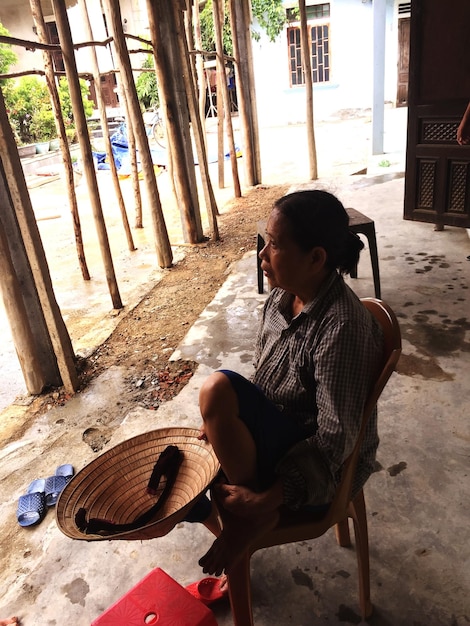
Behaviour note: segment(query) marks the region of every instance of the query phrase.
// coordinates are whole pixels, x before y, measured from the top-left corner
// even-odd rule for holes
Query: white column
[[[383,154],[384,150],[384,109],[385,91],[384,87],[385,79],[385,43],[386,21],[386,0],[373,0],[373,93],[372,116],[372,155]]]

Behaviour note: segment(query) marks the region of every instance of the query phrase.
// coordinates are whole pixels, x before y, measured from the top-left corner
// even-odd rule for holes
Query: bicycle
[[[163,120],[158,110],[148,110],[143,113],[144,124],[147,136],[155,141],[161,148],[166,149],[166,137]],[[127,145],[127,125],[124,117],[119,116],[114,118],[115,122],[119,123],[119,127],[113,136],[120,142],[123,142],[122,137],[125,137],[125,142]],[[120,134],[120,138],[116,136]]]
[[[143,115],[144,123],[146,128],[147,136],[152,137],[159,146],[165,149],[166,147],[166,138],[164,124],[163,119],[160,114],[159,109],[145,111]]]

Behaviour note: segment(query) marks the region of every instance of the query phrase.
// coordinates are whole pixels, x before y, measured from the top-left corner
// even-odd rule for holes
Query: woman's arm
[[[323,504],[330,501],[335,492],[338,474],[342,465],[353,449],[360,429],[364,407],[382,352],[382,342],[380,330],[358,320],[351,320],[331,327],[315,348],[314,359],[314,370],[317,389],[316,393],[318,413],[317,418],[317,432],[311,437],[293,446],[278,464],[277,473],[282,479],[284,487],[284,501],[290,507],[295,509],[306,504]]]
[[[463,116],[457,131],[457,142],[461,145],[466,145],[470,144],[470,101]]]

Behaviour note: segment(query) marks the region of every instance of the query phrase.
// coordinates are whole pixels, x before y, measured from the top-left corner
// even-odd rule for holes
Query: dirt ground
[[[286,193],[288,185],[270,186],[261,185],[250,190],[241,198],[231,200],[217,220],[221,239],[187,247],[183,260],[175,264],[139,303],[124,316],[110,337],[89,356],[78,360],[81,388],[85,388],[96,376],[113,365],[125,366],[129,372],[120,400],[120,409],[123,415],[137,405],[152,409],[175,396],[191,377],[197,364],[190,362],[170,362],[169,358],[190,327],[209,303],[225,280],[232,264],[256,246],[257,221],[267,217],[275,200]],[[51,389],[34,399],[27,412],[31,419],[54,406],[65,404],[70,397],[61,389]]]

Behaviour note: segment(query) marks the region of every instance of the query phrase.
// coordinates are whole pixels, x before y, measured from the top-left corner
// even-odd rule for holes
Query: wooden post
[[[38,305],[31,313],[32,318],[36,311],[38,320],[35,315],[29,326],[39,325],[38,335],[47,335],[41,342],[44,350],[40,352],[41,364],[51,377],[56,366],[61,375],[56,384],[62,382],[67,392],[72,393],[78,389],[78,379],[75,367],[75,358],[70,338],[55,298],[46,259],[18,153],[16,144],[8,118],[3,97],[0,89],[0,139],[2,170],[2,179],[8,181],[8,197],[11,201],[10,213],[14,211],[15,215],[11,217],[12,227],[21,231],[21,237],[17,231],[16,240],[22,239],[28,264],[34,281],[34,285],[37,296],[32,301]],[[2,207],[5,214],[9,205]],[[51,350],[46,349],[50,341]],[[1,219],[6,219],[5,215]]]
[[[22,298],[21,288],[10,253],[6,233],[0,220],[0,270],[2,278],[0,285],[4,306],[9,322],[16,351],[28,392],[32,394],[40,394],[46,385],[46,381],[43,375],[39,353],[29,323],[25,304]]]
[[[255,94],[251,86],[252,82],[250,78],[248,48],[250,44],[249,17],[244,0],[230,0],[230,16],[235,62],[235,75],[240,119],[243,142],[243,159],[245,166],[246,185],[253,186],[261,182],[261,169],[259,163],[259,142],[256,123],[253,118],[256,117]]]
[[[128,125],[128,143],[130,155],[131,174],[132,186],[134,195],[135,211],[135,228],[143,228],[142,201],[142,197],[140,189],[138,166],[135,135],[132,126]],[[129,119],[129,117],[126,113],[127,119]],[[126,109],[127,111],[127,104]]]
[[[224,20],[224,5],[222,0],[213,0],[213,10],[217,57],[217,71],[220,78],[217,84],[219,89],[217,102],[219,112],[220,100],[220,95],[222,95],[222,99],[226,131],[228,140],[234,190],[234,194],[237,198],[241,197],[241,190],[239,178],[231,114],[231,108],[226,75],[225,68],[222,34],[222,27]]]
[[[203,241],[203,235],[200,216],[192,146],[190,134],[186,94],[181,75],[181,59],[176,38],[176,26],[174,16],[175,7],[166,0],[147,0],[147,7],[151,37],[154,51],[158,86],[163,115],[165,121],[168,141],[171,157],[171,165],[177,198],[179,203],[185,240],[190,243],[197,243]],[[176,0],[176,5],[180,10],[185,6]]]
[[[103,97],[101,86],[100,73],[96,51],[94,47],[90,47],[89,53],[98,105],[101,126],[103,131],[103,138],[105,146],[105,150],[110,167],[110,170],[114,188],[120,211],[129,250],[132,251],[136,250],[133,240],[125,205],[119,181],[116,165],[113,154],[108,125],[106,108]],[[86,0],[80,0],[78,2],[82,16],[84,29],[86,36],[90,41],[93,41],[93,32],[90,21],[87,7]]]
[[[113,36],[117,60],[120,70],[121,83],[127,104],[129,116],[139,150],[142,167],[153,224],[158,261],[160,267],[165,268],[172,267],[173,257],[167,230],[165,224],[149,145],[136,91],[125,38],[122,28],[122,19],[119,4],[110,0],[104,0],[103,5],[109,27]]]
[[[131,179],[134,195],[135,217],[134,228],[143,228],[142,205],[142,197],[140,188],[136,141],[128,105],[126,100],[125,93],[122,88],[119,72],[117,72],[116,75],[117,83],[119,94],[119,101],[124,104],[126,125],[127,131],[128,147],[130,158]]]
[[[119,310],[123,306],[120,296],[115,274],[108,237],[104,220],[97,182],[87,124],[84,111],[70,28],[68,21],[64,0],[52,0],[53,7],[71,98],[73,113],[78,135],[86,180],[90,195],[90,200],[105,270],[107,282],[114,308]]]
[[[57,125],[64,169],[65,182],[67,191],[72,218],[76,247],[79,264],[82,274],[83,280],[90,280],[90,276],[85,257],[77,199],[75,191],[73,168],[61,107],[60,101],[55,79],[51,52],[48,50],[43,50],[43,60],[46,80]],[[45,22],[42,11],[40,0],[30,0],[30,4],[33,18],[37,31],[39,41],[43,43],[48,43],[48,39]]]
[[[199,94],[198,96],[200,119],[205,121],[205,112],[206,94],[207,86],[204,68],[204,60],[203,56],[200,52],[197,56],[196,65],[196,69]],[[195,45],[196,49],[202,50],[202,44],[199,3],[195,2],[193,5],[193,19],[194,27]]]
[[[301,26],[301,48],[303,67],[305,79],[306,99],[306,123],[308,144],[309,162],[309,175],[311,180],[317,180],[318,176],[314,126],[313,101],[313,86],[312,73],[311,56],[307,25],[306,9],[305,0],[299,0],[299,7]]]
[[[216,57],[216,101],[217,123],[217,137],[218,169],[218,180],[219,188],[225,188],[225,169],[224,130],[224,126],[225,114],[223,97],[221,97],[223,76],[218,70],[217,72],[218,64]]]
[[[244,12],[244,41],[246,53],[246,68],[248,76],[250,99],[253,154],[257,178],[261,183],[261,163],[260,156],[259,129],[255,82],[253,63],[253,54],[251,30],[251,24],[252,20],[251,11],[251,0],[241,0]]]
[[[200,118],[194,89],[195,81],[186,38],[184,35],[186,31],[183,27],[183,17],[181,12],[176,9],[175,20],[177,24],[178,34],[177,40],[180,47],[180,55],[182,63],[182,73],[186,91],[189,111],[192,122],[192,129],[197,152],[202,186],[213,240],[219,240],[219,232],[217,222],[217,206],[210,178],[207,154],[204,137],[201,118]]]

